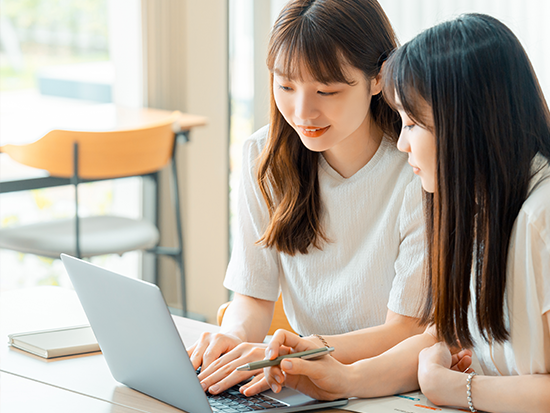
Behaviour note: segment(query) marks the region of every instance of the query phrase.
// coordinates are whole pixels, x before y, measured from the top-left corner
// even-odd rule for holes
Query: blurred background
[[[208,116],[208,126],[192,132],[191,141],[178,156],[184,167],[180,172],[184,190],[182,197],[189,294],[189,309],[214,321],[216,308],[230,297],[222,283],[231,248],[231,236],[241,164],[242,142],[254,131],[268,122],[269,79],[265,59],[270,28],[286,1],[269,0],[0,0],[0,144],[30,142],[47,133],[43,125],[62,118],[65,126],[75,112],[84,107],[96,107],[97,117],[110,105],[137,107],[145,106],[186,112]],[[550,1],[544,0],[380,0],[401,42],[406,42],[424,29],[465,12],[487,13],[500,19],[514,31],[525,47],[548,99],[550,92]],[[74,215],[73,192],[69,186],[1,194],[0,199],[0,223],[2,227]],[[111,213],[132,217],[147,216],[147,200],[152,195],[140,177],[85,184],[81,192],[82,215]],[[0,249],[0,290],[46,285],[71,286],[59,261]],[[91,261],[130,276],[151,280],[152,263],[138,251],[121,256],[100,256]],[[160,262],[160,283],[167,301],[175,308],[178,304],[178,281],[173,262]],[[161,202],[162,237],[166,244],[174,243],[173,218],[165,202]],[[13,166],[8,173],[18,175],[17,166]],[[166,181],[160,195],[167,192]]]

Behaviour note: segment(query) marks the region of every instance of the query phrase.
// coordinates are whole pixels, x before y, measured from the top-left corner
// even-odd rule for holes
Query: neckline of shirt
[[[319,161],[319,166],[330,176],[336,180],[340,182],[344,182],[349,183],[361,178],[363,175],[367,174],[374,169],[383,157],[392,143],[384,136],[381,141],[380,144],[372,158],[360,169],[354,174],[348,178],[346,178],[341,175],[334,169],[330,165],[326,160],[323,154],[320,152]]]

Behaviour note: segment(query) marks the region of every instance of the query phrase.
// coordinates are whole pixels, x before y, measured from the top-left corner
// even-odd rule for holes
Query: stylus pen
[[[289,354],[280,356],[272,360],[264,360],[253,362],[237,367],[236,371],[248,371],[255,370],[277,365],[285,358],[293,358],[312,359],[320,357],[328,354],[333,351],[334,351],[334,347],[323,347],[315,349],[302,352],[294,353]]]

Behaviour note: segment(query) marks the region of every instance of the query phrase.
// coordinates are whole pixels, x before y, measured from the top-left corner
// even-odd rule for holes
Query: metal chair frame
[[[184,254],[183,245],[183,228],[181,216],[180,194],[179,187],[176,153],[179,141],[185,143],[189,142],[189,131],[183,131],[175,134],[174,141],[170,163],[171,163],[172,180],[171,185],[172,185],[171,196],[176,219],[177,239],[178,247],[172,247],[158,246],[144,251],[146,252],[170,257],[175,261],[179,268],[180,274],[180,290],[183,316],[187,316],[187,301]],[[71,179],[71,183],[74,187],[75,209],[75,233],[77,257],[82,258],[81,254],[80,239],[80,224],[78,194],[78,184],[91,181],[81,179],[79,175],[79,147],[78,142],[74,142],[73,147],[73,160],[74,170]],[[134,175],[137,177],[152,177],[155,183],[157,194],[156,200],[157,204],[156,209],[156,223],[158,228],[159,187],[158,172],[141,175]],[[154,283],[158,285],[158,263],[154,276]]]

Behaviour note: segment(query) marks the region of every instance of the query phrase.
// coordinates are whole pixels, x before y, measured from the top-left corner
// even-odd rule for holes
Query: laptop
[[[129,387],[189,413],[236,413],[256,411],[294,412],[347,405],[347,399],[332,401],[318,401],[286,387],[278,394],[269,391],[247,398],[235,388],[216,396],[208,395],[203,391],[187,352],[160,291],[156,285],[115,273],[62,253],[61,258],[89,321],[113,377]]]

